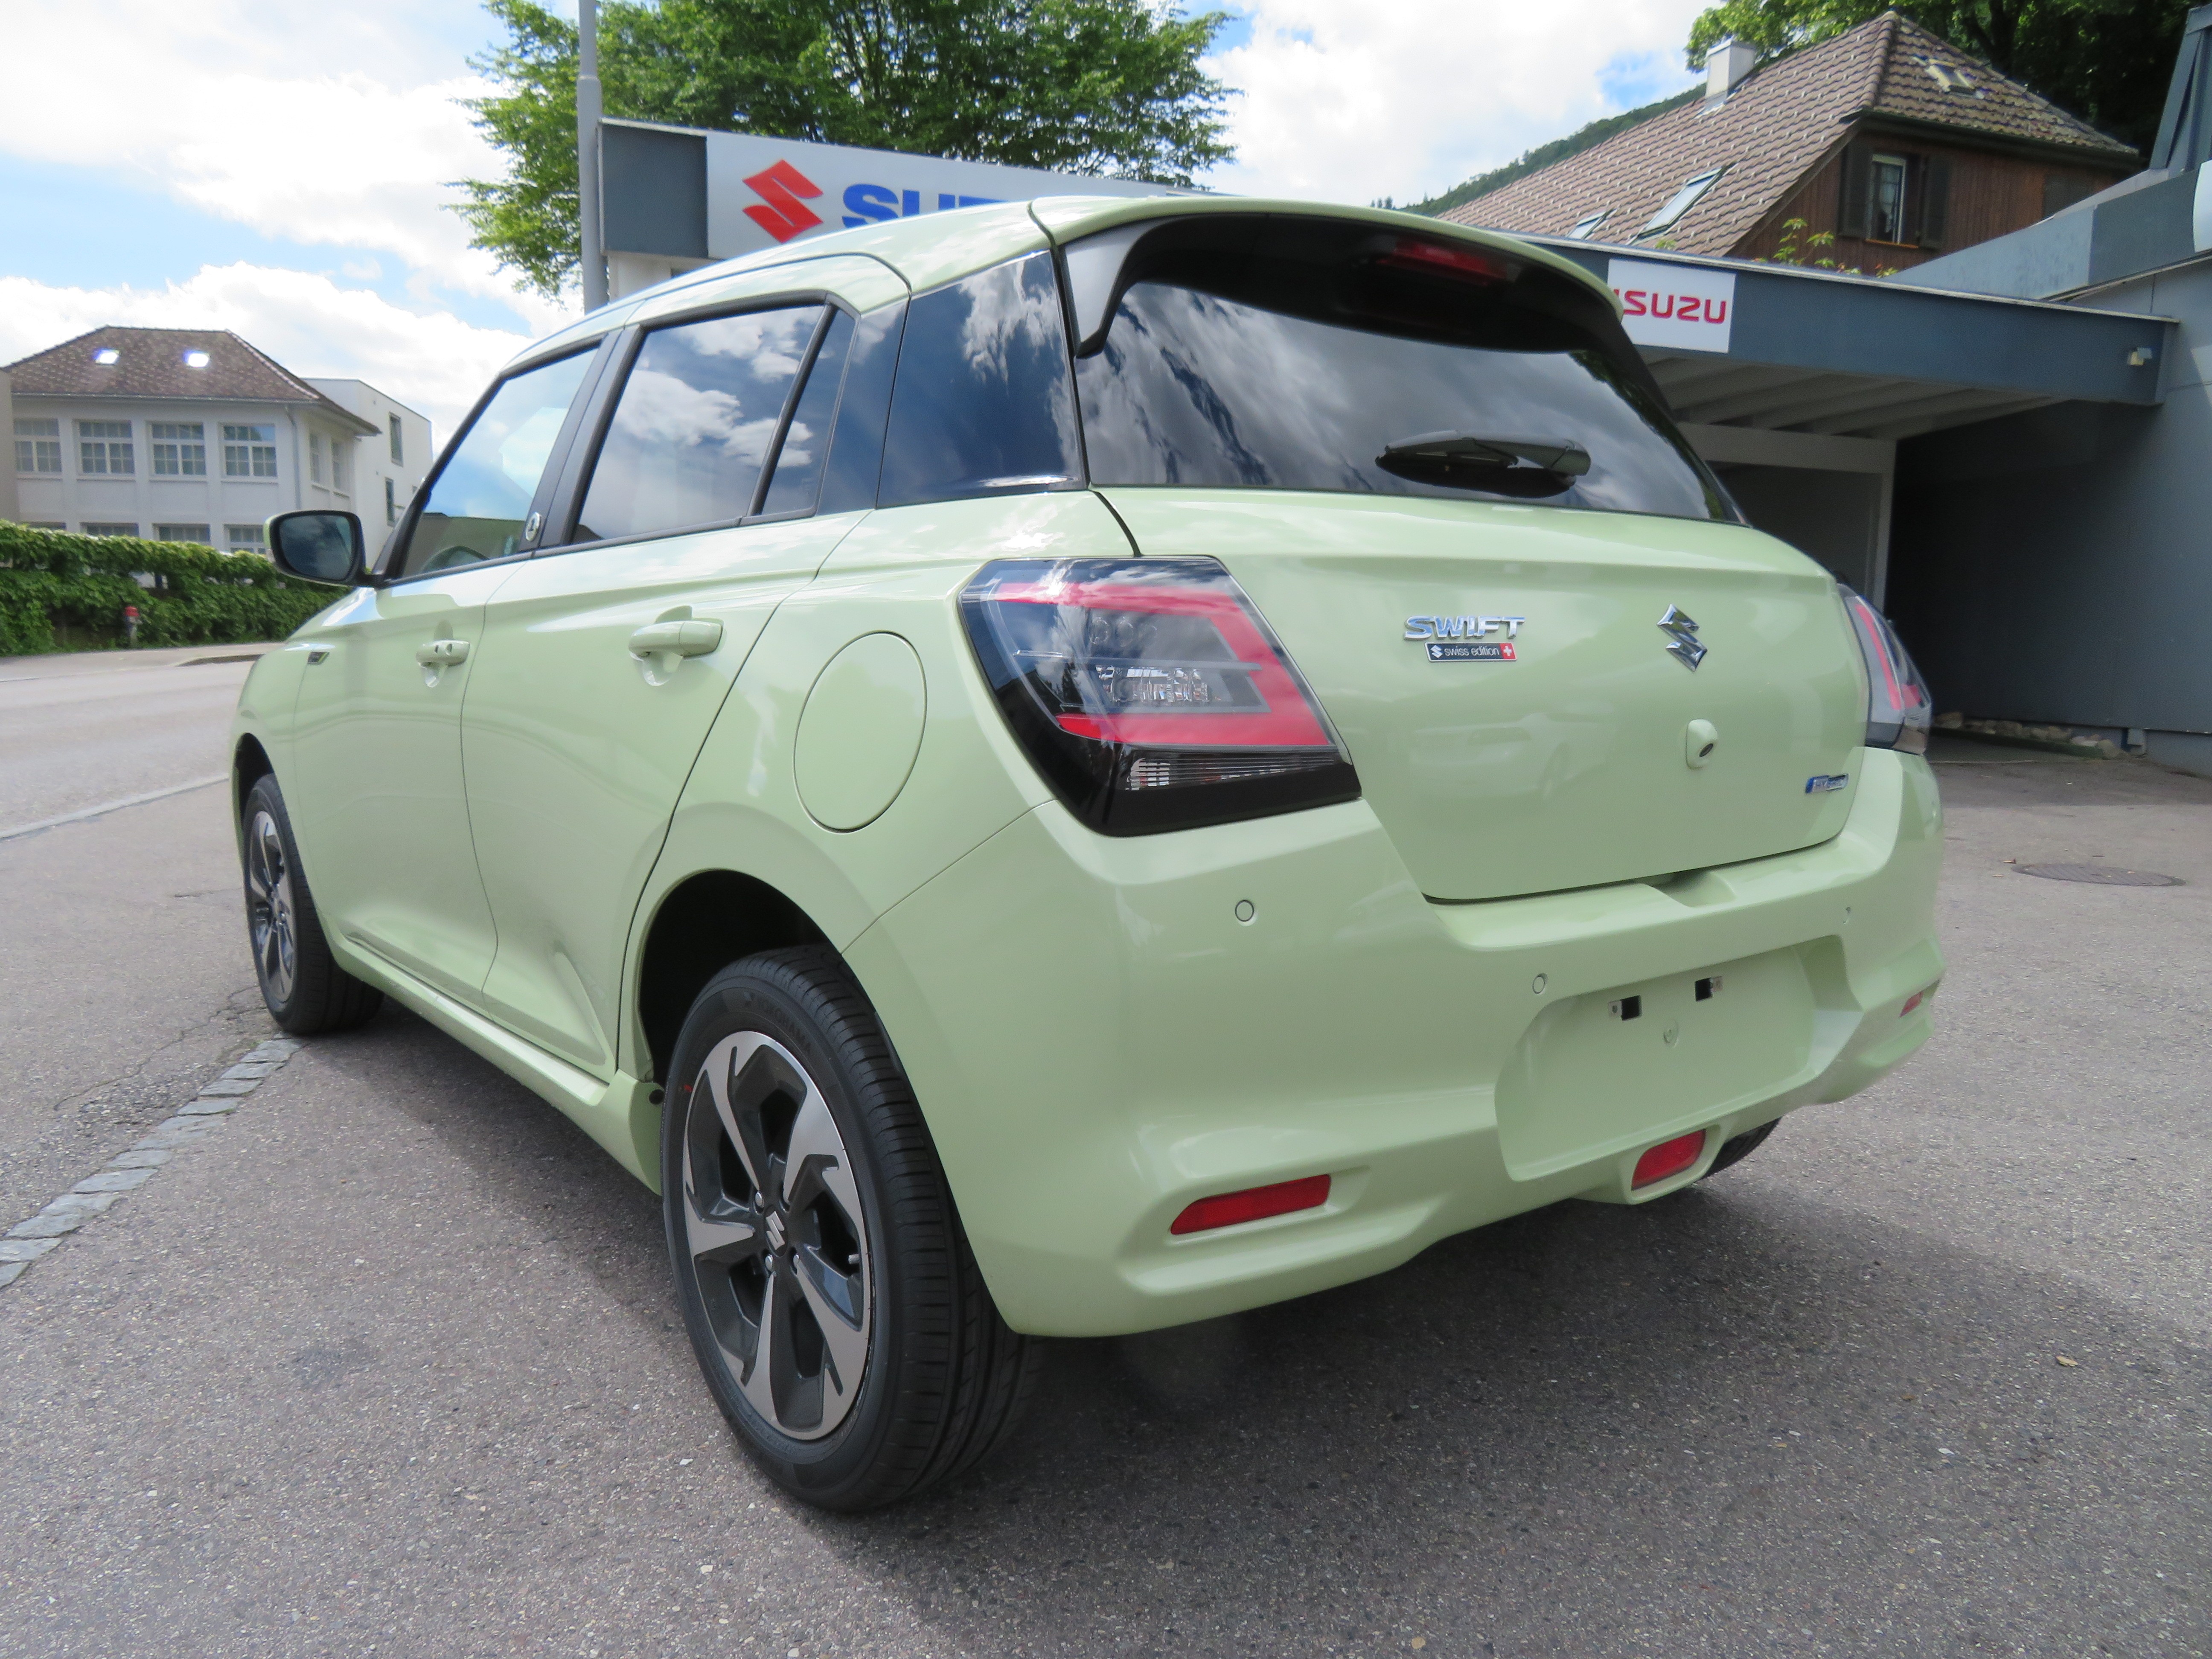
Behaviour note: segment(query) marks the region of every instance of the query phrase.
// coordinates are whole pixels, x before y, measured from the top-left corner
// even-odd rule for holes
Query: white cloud
[[[1251,39],[1212,60],[1211,71],[1246,94],[1231,106],[1238,161],[1208,179],[1215,187],[1237,192],[1359,202],[1389,195],[1402,202],[1435,193],[1594,119],[1686,84],[1680,50],[1705,0],[1549,0],[1533,5],[1486,0],[1247,0]]]
[[[424,24],[398,9],[375,21],[337,10],[218,0],[179,6],[160,0],[77,0],[68,5],[9,7],[8,28],[14,72],[0,106],[0,151],[37,161],[117,168],[209,213],[292,241],[388,250],[419,276],[471,294],[509,299],[513,288],[487,255],[467,247],[467,227],[447,207],[458,195],[445,185],[458,178],[497,176],[501,161],[455,100],[489,89],[460,63],[460,52],[425,52]]]
[[[54,287],[19,277],[0,276],[0,362],[11,362],[103,325],[231,329],[297,375],[361,378],[432,418],[442,442],[499,368],[529,342],[530,335],[471,325],[448,313],[418,314],[366,291],[341,287],[326,275],[241,264],[204,267],[191,277],[159,289]]]

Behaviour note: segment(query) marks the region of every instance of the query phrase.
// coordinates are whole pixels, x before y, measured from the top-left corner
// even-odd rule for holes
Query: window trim
[[[611,345],[621,338],[622,331],[612,330],[567,352],[549,354],[514,365],[489,382],[457,427],[416,488],[398,526],[392,528],[363,584],[381,588],[463,574],[454,570],[425,571],[409,575],[392,575],[391,568],[402,556],[448,462],[501,389],[508,383],[553,364],[590,354],[595,360],[586,370],[580,386],[549,453],[547,465],[530,504],[530,512],[544,514],[558,490],[555,482],[563,477],[581,412],[589,410],[600,393]],[[542,533],[538,543],[511,554],[465,567],[468,571],[507,565],[533,556],[545,539]]]
[[[823,308],[780,416],[767,455],[777,459],[789,423],[828,331],[833,312],[844,311],[859,325],[861,314],[842,296],[819,289],[794,291],[706,307],[620,329],[619,360],[592,390],[586,433],[580,431],[561,468],[561,478],[547,514],[547,528],[531,556],[554,556],[767,523],[788,522],[816,515],[821,496],[817,489],[816,507],[770,515],[757,512],[772,477],[772,467],[764,464],[750,498],[750,509],[745,515],[585,541],[572,538],[622,392],[647,335],[703,321],[815,303]]]
[[[1863,240],[1881,246],[1905,247],[1914,246],[1906,234],[1912,228],[1914,156],[1903,152],[1886,153],[1869,150],[1866,164],[1866,231]],[[1885,169],[1893,169],[1898,179],[1894,235],[1878,234],[1881,178]]]

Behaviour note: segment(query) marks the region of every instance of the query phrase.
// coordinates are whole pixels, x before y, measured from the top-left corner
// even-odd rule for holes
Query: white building
[[[21,523],[88,534],[135,535],[245,550],[263,547],[264,520],[295,507],[339,507],[360,513],[373,547],[420,483],[431,458],[428,422],[359,380],[312,382],[295,375],[230,331],[104,327],[10,365],[16,511]]]
[[[380,430],[384,436],[362,438],[354,456],[351,507],[362,516],[372,551],[380,541],[380,532],[395,527],[432,459],[432,429],[428,419],[360,380],[309,377],[307,383],[343,409]]]

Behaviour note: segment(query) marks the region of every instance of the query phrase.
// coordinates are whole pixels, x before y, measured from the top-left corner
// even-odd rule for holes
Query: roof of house
[[[8,366],[15,395],[305,404],[368,434],[380,429],[351,413],[235,334],[222,330],[180,330],[107,326],[94,330]]]
[[[1681,252],[1725,256],[1843,141],[1849,124],[1862,118],[1887,118],[1952,127],[1968,141],[1974,137],[2074,150],[2087,162],[2128,171],[2140,160],[2132,150],[1893,11],[1875,19],[1758,69],[1720,101],[1695,100],[1443,214],[1447,220],[1512,231],[1560,234],[1600,210],[1608,216],[1591,234],[1594,240],[1628,243],[1686,180],[1720,167],[1727,170],[1665,234]]]

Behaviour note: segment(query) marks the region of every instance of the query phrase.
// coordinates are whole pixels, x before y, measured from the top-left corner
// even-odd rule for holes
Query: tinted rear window
[[[1522,500],[1595,509],[1734,520],[1733,507],[1674,428],[1602,299],[1543,266],[1343,224],[1255,220],[1190,222],[1139,242],[1122,264],[1103,342],[1095,329],[1076,365],[1091,481],[1100,485],[1173,484]]]

